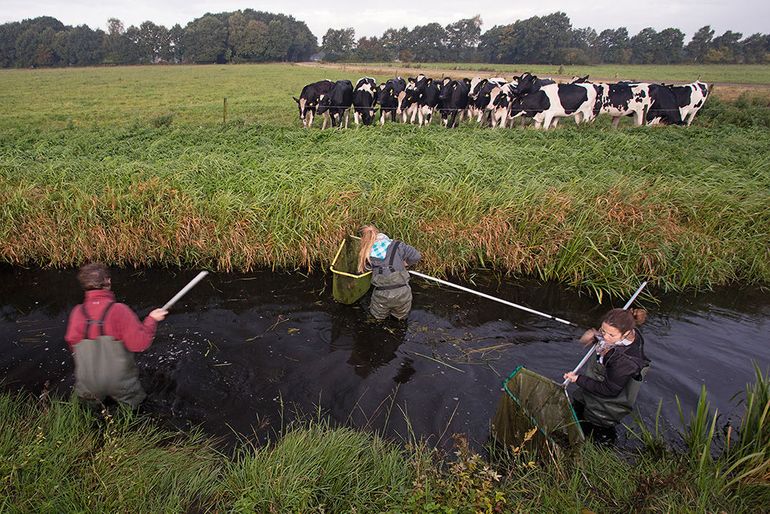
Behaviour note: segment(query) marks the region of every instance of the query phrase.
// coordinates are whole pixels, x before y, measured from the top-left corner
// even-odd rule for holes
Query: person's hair
[[[370,263],[369,257],[376,238],[379,232],[376,226],[372,225],[365,225],[360,230],[360,246],[358,258],[358,273],[362,273],[365,271],[367,263]]]
[[[90,290],[103,289],[110,285],[110,273],[108,268],[104,264],[98,263],[90,263],[81,267],[78,273],[78,281],[84,290]]]
[[[620,333],[625,333],[644,323],[647,317],[647,311],[643,309],[626,309],[617,308],[609,311],[602,319],[602,323],[606,323],[611,326],[616,328],[622,332]]]

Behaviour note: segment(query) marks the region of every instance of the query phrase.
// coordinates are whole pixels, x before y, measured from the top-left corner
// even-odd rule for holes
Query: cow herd
[[[568,83],[560,84],[551,79],[525,73],[508,81],[502,78],[431,79],[422,74],[405,80],[398,76],[378,85],[373,78],[363,77],[354,85],[350,80],[324,80],[306,85],[298,98],[294,97],[304,127],[311,127],[315,116],[323,116],[322,130],[330,123],[332,127],[348,127],[350,109],[356,125],[384,124],[388,120],[423,125],[430,124],[437,112],[445,127],[454,128],[466,117],[482,125],[494,127],[514,126],[516,118],[532,119],[534,127],[546,129],[556,127],[561,118],[573,117],[577,124],[593,122],[599,114],[609,115],[615,128],[624,116],[632,117],[635,126],[663,124],[689,126],[709,95],[709,84],[698,81],[685,85],[672,85],[626,81],[610,83],[588,81],[588,77],[576,77]]]

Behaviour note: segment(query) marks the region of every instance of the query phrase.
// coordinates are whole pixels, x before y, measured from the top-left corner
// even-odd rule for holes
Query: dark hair
[[[110,285],[110,273],[108,268],[104,264],[98,263],[90,263],[81,267],[78,273],[78,280],[81,286],[85,291],[90,290],[103,289]]]
[[[628,310],[617,308],[609,311],[602,319],[602,323],[606,323],[611,326],[616,328],[622,332],[620,333],[625,333],[644,323],[646,321],[647,313],[645,309],[628,309]]]

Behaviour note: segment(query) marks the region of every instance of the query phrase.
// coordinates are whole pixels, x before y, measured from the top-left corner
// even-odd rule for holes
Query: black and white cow
[[[298,105],[300,118],[304,128],[308,128],[312,126],[314,116],[321,96],[329,93],[334,86],[334,82],[330,80],[323,80],[309,84],[303,87],[299,98],[292,97]]]
[[[462,121],[463,115],[468,105],[468,95],[470,88],[470,79],[464,79],[460,80],[452,80],[440,90],[440,106],[439,108],[443,122],[449,128],[454,128]]]
[[[398,96],[406,87],[406,81],[400,77],[395,77],[387,81],[379,86],[376,101],[380,106],[380,125],[384,125],[387,113],[391,115],[391,120],[395,122],[398,106]]]
[[[487,78],[474,77],[469,84],[469,93],[468,116],[472,118],[477,118],[480,123],[484,113],[484,108],[489,104],[489,98],[479,99],[483,96],[488,96],[489,92],[497,85],[503,84],[506,82],[504,78],[497,77],[489,79]]]
[[[354,119],[356,126],[361,122],[365,125],[371,125],[374,119],[374,106],[376,102],[377,90],[376,81],[370,77],[363,77],[357,81],[353,94],[352,100],[354,111]]]
[[[490,112],[489,107],[491,100],[491,94],[494,89],[503,85],[506,83],[505,79],[499,78],[492,78],[490,79],[483,79],[477,83],[475,88],[469,92],[469,96],[468,111],[469,117],[475,117],[479,124],[483,124],[487,116]]]
[[[667,124],[668,125],[683,125],[681,113],[676,95],[669,86],[658,84],[650,84],[649,89],[651,104],[646,116],[647,125]]]
[[[490,127],[505,127],[509,118],[511,104],[514,98],[514,96],[511,91],[517,84],[515,81],[509,83],[497,86],[491,91],[489,103],[485,108],[489,113],[489,119]],[[514,118],[510,118],[512,123]]]
[[[574,116],[577,124],[593,121],[596,115],[595,111],[597,99],[597,91],[592,84],[551,84],[539,86],[530,81],[528,86],[523,87],[520,80],[518,86],[512,89],[511,93],[513,98],[510,108],[511,117],[522,116],[532,117],[536,128],[542,128],[546,129],[556,127],[560,118]]]
[[[439,107],[440,103],[441,84],[442,83],[429,78],[419,102],[418,116],[420,125],[431,123],[435,110]]]
[[[417,118],[417,112],[419,108],[419,102],[427,80],[426,76],[421,74],[416,77],[409,77],[404,90],[398,93],[397,97],[398,105],[396,113],[401,115],[403,123],[414,123]]]
[[[520,76],[514,76],[512,82],[516,84],[511,92],[513,95],[520,96],[524,94],[537,92],[543,86],[555,84],[554,80],[550,78],[540,78],[528,72],[526,72]]]
[[[594,84],[599,95],[597,99],[598,112],[612,116],[612,126],[617,128],[622,117],[627,116],[633,116],[635,126],[640,126],[644,123],[645,113],[649,111],[652,104],[648,83],[620,82],[611,84],[601,83]]]
[[[697,81],[686,85],[678,86],[669,86],[676,98],[680,113],[682,123],[690,126],[696,114],[704,104],[709,95],[710,91],[709,85],[703,82]]]
[[[332,127],[342,126],[343,116],[346,129],[349,121],[348,112],[352,104],[353,94],[353,86],[350,80],[340,80],[335,83],[333,88],[326,94],[321,96],[319,100],[318,114],[322,114],[328,111],[331,121]],[[326,125],[326,119],[324,119],[322,130]]]

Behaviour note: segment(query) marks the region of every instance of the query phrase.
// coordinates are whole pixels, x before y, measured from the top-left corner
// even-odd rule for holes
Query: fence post
[[[224,97],[223,102],[223,124],[226,124],[227,114],[227,97]]]

